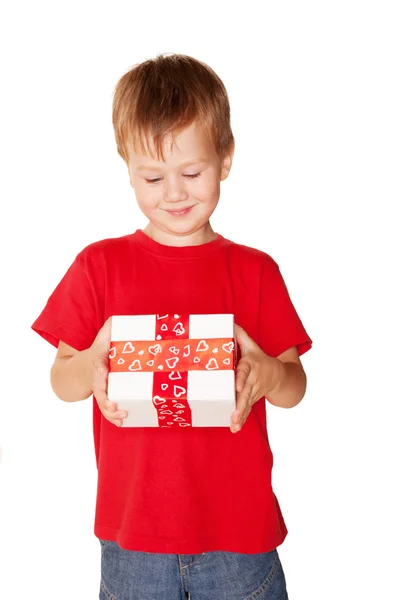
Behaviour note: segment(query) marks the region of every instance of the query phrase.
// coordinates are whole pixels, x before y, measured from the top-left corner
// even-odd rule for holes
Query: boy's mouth
[[[189,213],[189,212],[193,207],[194,205],[188,207],[183,209],[175,210],[165,209],[167,210],[165,211],[174,216],[183,216]]]

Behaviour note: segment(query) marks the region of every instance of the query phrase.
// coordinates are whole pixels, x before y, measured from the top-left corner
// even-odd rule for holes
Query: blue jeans
[[[122,549],[116,542],[100,540],[101,550],[101,567],[100,600],[288,600],[285,577],[277,550],[256,554],[242,554],[230,552],[214,551],[201,554],[168,554],[133,551]]]

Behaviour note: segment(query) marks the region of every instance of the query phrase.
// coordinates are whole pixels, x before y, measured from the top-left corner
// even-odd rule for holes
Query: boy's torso
[[[121,544],[128,548],[136,543],[136,549],[182,553],[202,552],[204,548],[212,549],[213,539],[225,540],[225,547],[238,552],[258,544],[252,536],[257,528],[272,541],[271,549],[279,543],[286,531],[271,488],[272,455],[269,447],[266,427],[265,400],[255,404],[241,432],[233,435],[229,428],[189,428],[185,431],[159,430],[155,428],[117,428],[102,418],[94,400],[94,431],[96,455],[99,472],[95,533],[105,539],[115,539],[118,533]],[[82,257],[88,276],[96,290],[95,297],[102,298],[97,305],[99,328],[110,315],[177,313],[190,314],[233,313],[236,322],[244,328],[254,340],[258,340],[259,288],[266,255],[258,251],[242,247],[225,240],[203,256],[191,255],[179,260],[176,256],[163,257],[137,242],[134,235],[93,244]],[[151,539],[145,536],[147,531],[153,531]]]

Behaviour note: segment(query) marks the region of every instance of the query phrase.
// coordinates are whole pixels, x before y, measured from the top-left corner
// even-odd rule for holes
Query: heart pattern
[[[157,345],[151,346],[148,348],[148,352],[154,355],[156,355],[162,352],[162,348],[160,344],[155,344]]]
[[[228,353],[232,353],[234,346],[234,342],[232,341],[229,342],[224,344],[223,343],[222,348],[223,350]]]
[[[153,397],[153,401],[156,405],[160,404],[164,404],[166,399],[159,396],[155,396]]]
[[[132,362],[128,367],[129,371],[137,371],[142,370],[142,366],[140,360],[138,359],[134,360]]]
[[[184,394],[188,393],[187,392],[187,391],[184,387],[180,386],[174,385],[174,395],[177,399],[178,398]]]
[[[218,369],[219,367],[219,366],[216,359],[211,357],[205,367],[207,370],[211,370]]]
[[[181,373],[179,372],[174,372],[172,371],[169,375],[169,379],[174,380],[181,379],[182,377]]]
[[[130,341],[127,341],[124,346],[123,350],[122,351],[123,355],[125,353],[132,353],[136,350]]]
[[[196,350],[197,352],[201,351],[205,351],[209,349],[209,347],[206,341],[204,340],[200,340],[198,343]]]
[[[192,427],[191,410],[187,397],[188,389],[188,372],[192,370],[206,371],[221,370],[233,370],[235,360],[235,344],[233,338],[221,338],[193,339],[188,336],[189,328],[189,315],[163,314],[156,316],[153,342],[133,339],[111,342],[109,353],[109,372],[130,372],[134,373],[140,371],[153,373],[153,386],[152,403],[157,413],[160,428]]]
[[[197,370],[232,369],[232,360],[225,360],[229,355],[232,359],[234,352],[234,342],[225,338],[217,338],[213,339],[201,339],[161,340],[156,344],[143,341],[135,341],[134,345],[130,342],[114,342],[109,354],[110,360],[110,371],[120,372],[130,370],[140,370],[157,372],[163,370],[177,373],[170,379],[179,378],[179,372]],[[134,366],[128,367],[129,361],[126,365],[118,360],[127,356],[127,351],[134,362]],[[220,359],[217,359],[217,354],[221,354]]]
[[[185,332],[185,330],[182,323],[180,322],[178,322],[173,329],[173,330],[176,334],[177,335],[183,335]]]

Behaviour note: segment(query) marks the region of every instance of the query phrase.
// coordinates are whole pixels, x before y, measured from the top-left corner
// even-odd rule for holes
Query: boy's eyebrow
[[[208,162],[206,158],[201,157],[197,159],[190,159],[186,161],[185,161],[178,166],[182,167],[189,166],[189,165],[194,164],[206,163]],[[157,170],[161,168],[156,165],[142,165],[137,168],[137,171],[150,170]]]

